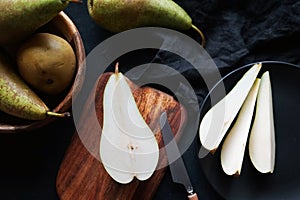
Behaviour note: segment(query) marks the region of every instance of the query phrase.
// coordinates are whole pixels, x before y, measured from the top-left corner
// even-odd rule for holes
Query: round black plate
[[[270,71],[270,76],[272,87],[273,100],[274,118],[276,141],[276,156],[275,169],[273,174],[263,174],[257,171],[252,164],[249,157],[248,145],[246,146],[245,153],[241,175],[237,177],[228,176],[223,172],[220,160],[220,151],[222,146],[222,142],[214,155],[210,154],[200,160],[201,166],[205,175],[210,183],[214,188],[216,192],[226,199],[245,199],[263,199],[261,200],[270,199],[274,200],[279,199],[296,199],[300,197],[300,130],[300,66],[293,65],[288,63],[269,61],[263,62],[263,64],[259,77],[266,71]],[[249,64],[232,72],[225,77],[223,79],[226,90],[230,90],[242,76],[253,64]],[[208,95],[205,100],[201,110],[201,117],[203,117],[210,107],[210,95]],[[214,92],[214,88],[210,93]],[[216,87],[219,87],[217,83]]]

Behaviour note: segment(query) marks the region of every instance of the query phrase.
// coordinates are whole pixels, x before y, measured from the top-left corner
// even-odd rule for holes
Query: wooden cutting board
[[[112,179],[105,170],[101,162],[95,158],[99,156],[100,131],[97,130],[96,122],[102,126],[102,114],[103,110],[102,106],[103,92],[107,81],[111,73],[105,73],[100,76],[94,89],[95,93],[90,96],[84,108],[79,127],[73,137],[70,145],[61,164],[58,174],[56,184],[57,192],[61,200],[111,200],[142,199],[146,200],[152,198],[164,175],[166,167],[160,169],[155,171],[151,178],[145,181],[141,181],[134,179],[130,184],[119,184]],[[159,119],[162,112],[166,111],[168,119],[176,139],[180,137],[187,117],[185,109],[172,97],[167,94],[152,88],[148,87],[137,88],[131,81],[127,80],[129,84],[138,107],[144,119],[154,133],[160,148],[164,146],[160,130]],[[164,151],[160,150],[159,165],[166,166],[167,158]],[[91,110],[96,108],[96,117],[90,116]],[[83,133],[79,137],[78,132]],[[96,103],[91,104],[92,100]]]

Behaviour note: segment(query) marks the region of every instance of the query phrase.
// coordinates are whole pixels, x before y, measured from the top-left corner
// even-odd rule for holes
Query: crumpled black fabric
[[[213,59],[219,68],[232,67],[236,67],[245,64],[263,60],[277,60],[289,62],[296,64],[300,64],[300,1],[295,0],[291,1],[269,0],[260,0],[256,1],[246,0],[231,0],[227,1],[217,0],[190,0],[188,1],[180,0],[175,1],[184,8],[192,18],[194,24],[200,28],[206,36],[207,42],[206,49]]]
[[[213,59],[219,68],[230,67],[237,67],[245,64],[263,60],[277,60],[289,62],[296,64],[300,64],[300,1],[296,0],[260,0],[256,1],[246,0],[231,0],[227,1],[217,0],[193,0],[187,1],[180,0],[175,1],[184,8],[190,15],[194,24],[201,28],[207,39],[207,44],[206,49]]]

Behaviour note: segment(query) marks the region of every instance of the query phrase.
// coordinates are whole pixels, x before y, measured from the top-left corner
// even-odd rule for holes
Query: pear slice
[[[138,180],[146,180],[152,175],[156,168],[159,156],[159,148],[155,136],[142,117],[139,111],[129,86],[123,74],[118,72],[118,68],[116,65],[116,72],[110,76],[104,91],[103,102],[103,127],[100,144],[100,157],[105,169],[112,178],[117,182],[125,184],[131,182],[135,176]]]
[[[258,93],[256,111],[256,113],[251,132],[250,131],[249,146],[249,150],[250,158],[254,166],[259,172],[264,173],[273,173],[275,162],[275,135],[273,113],[272,92],[269,72],[267,71],[262,75],[261,82]]]
[[[244,155],[246,145],[253,115],[255,104],[259,86],[260,81],[261,80],[257,78],[252,87],[244,103],[243,104],[239,114],[235,123],[231,130],[229,132],[224,141],[221,152],[221,164],[224,172],[228,175],[240,175],[241,172]]]
[[[237,83],[234,87],[229,93],[207,112],[202,121],[199,128],[199,136],[203,147],[208,150],[213,152],[217,149],[229,127],[236,116],[248,94],[260,70],[262,65],[261,63],[257,63],[250,68]]]

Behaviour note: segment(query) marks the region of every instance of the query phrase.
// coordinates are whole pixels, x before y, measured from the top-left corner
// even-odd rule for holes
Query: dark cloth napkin
[[[300,64],[300,1],[296,0],[259,0],[255,1],[247,0],[230,0],[226,1],[218,0],[192,0],[188,1],[178,0],[177,2],[189,13],[193,20],[195,25],[199,26],[203,31],[207,38],[207,50],[219,68],[231,67],[235,67],[252,62],[264,60],[276,60],[290,62],[296,64]]]

